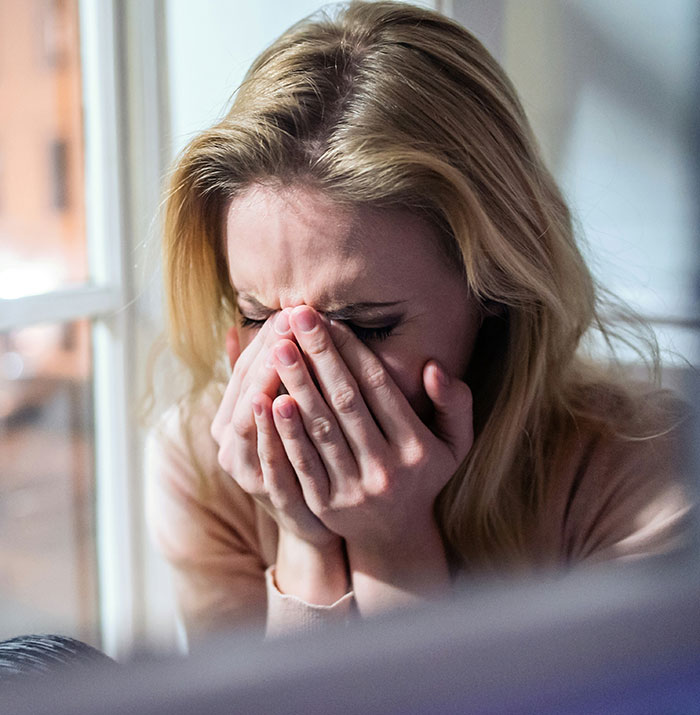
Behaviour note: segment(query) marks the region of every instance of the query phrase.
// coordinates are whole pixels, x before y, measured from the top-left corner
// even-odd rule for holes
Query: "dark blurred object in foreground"
[[[47,635],[26,635],[0,642],[0,683],[16,676],[32,677],[70,668],[80,667],[92,663],[115,663],[110,658],[98,650],[80,641],[65,636]]]

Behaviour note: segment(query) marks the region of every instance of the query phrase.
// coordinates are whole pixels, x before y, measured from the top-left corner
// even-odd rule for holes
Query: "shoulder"
[[[232,547],[232,541],[244,542],[247,549],[257,549],[257,528],[255,508],[252,500],[218,464],[218,447],[210,432],[210,426],[218,406],[215,393],[212,391],[202,395],[195,402],[175,405],[166,411],[147,436],[145,452],[146,512],[148,525],[154,539],[166,557],[175,562],[201,556],[206,544],[210,549],[217,545]]]
[[[181,477],[195,467],[205,477],[218,469],[217,454],[217,446],[210,433],[210,426],[217,409],[217,403],[211,391],[201,395],[192,402],[181,402],[173,405],[164,412],[149,432],[146,439],[146,454],[151,466],[159,467],[163,465],[178,466],[182,467]]]
[[[688,407],[670,391],[634,389],[628,390],[600,387],[592,391],[589,413],[573,423],[559,453],[550,501],[559,520],[562,556],[569,562],[641,557],[668,552],[680,547],[687,532],[687,520],[690,504],[684,477],[683,452],[683,436],[687,422]]]

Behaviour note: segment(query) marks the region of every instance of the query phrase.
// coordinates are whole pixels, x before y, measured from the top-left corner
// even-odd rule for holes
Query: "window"
[[[0,106],[13,108],[0,116],[0,153],[2,160],[0,227],[0,459],[4,465],[0,497],[0,638],[36,631],[62,632],[85,640],[116,656],[130,651],[138,618],[134,605],[139,582],[137,558],[139,496],[136,486],[138,438],[134,406],[139,385],[129,378],[137,341],[133,340],[135,310],[129,307],[130,281],[122,180],[127,158],[119,131],[122,100],[118,78],[126,52],[119,44],[117,3],[94,0],[36,0],[0,4]],[[139,157],[147,166],[148,154]]]

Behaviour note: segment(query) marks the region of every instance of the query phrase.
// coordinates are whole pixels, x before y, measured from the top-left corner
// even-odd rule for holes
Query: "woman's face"
[[[377,355],[422,420],[430,417],[430,401],[423,389],[422,370],[429,358],[437,359],[452,376],[464,377],[481,320],[478,305],[467,289],[465,281],[440,253],[436,234],[428,224],[408,211],[339,206],[320,192],[303,187],[283,188],[255,185],[231,201],[226,220],[226,240],[231,282],[236,292],[242,321],[239,331],[241,350],[250,342],[264,321],[280,310],[306,303],[329,318],[345,321]]]

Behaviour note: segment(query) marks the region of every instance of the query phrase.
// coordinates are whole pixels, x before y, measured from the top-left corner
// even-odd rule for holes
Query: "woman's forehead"
[[[226,249],[230,266],[241,262],[270,270],[294,265],[304,261],[317,265],[337,263],[336,270],[387,271],[394,267],[409,271],[413,265],[428,268],[438,254],[436,233],[428,223],[406,209],[378,209],[368,206],[339,204],[318,190],[302,187],[277,187],[254,185],[230,202],[226,219]]]
[[[335,203],[319,191],[299,188],[289,189],[255,186],[231,202],[226,221],[227,252],[231,281],[238,292],[248,294],[264,305],[273,296],[285,295],[288,300],[310,301],[330,306],[360,301],[386,301],[406,300],[406,292],[441,266],[435,245],[435,234],[429,225],[408,211],[375,209],[361,206],[349,207]]]

